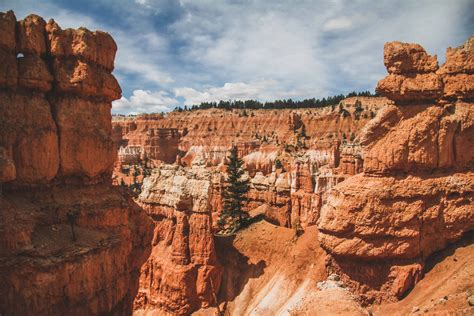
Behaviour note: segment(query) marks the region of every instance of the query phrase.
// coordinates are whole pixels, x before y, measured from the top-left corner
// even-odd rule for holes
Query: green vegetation
[[[359,120],[360,118],[360,116],[363,111],[362,102],[361,104],[360,100],[358,100],[355,102],[355,106],[354,115],[356,120]]]
[[[246,195],[249,189],[249,179],[243,179],[244,172],[242,159],[238,158],[237,147],[233,146],[230,152],[229,161],[227,168],[227,177],[223,194],[223,198],[224,204],[222,213],[218,222],[219,226],[223,229],[225,225],[231,225],[233,232],[241,227],[244,219],[248,214],[242,210],[243,203],[246,201]]]
[[[132,182],[128,186],[122,177],[120,180],[120,187],[127,187],[132,190],[136,194],[140,194],[143,183],[143,181],[146,177],[150,176],[152,172],[152,168],[150,166],[150,159],[146,158],[138,163],[132,165],[122,166],[121,170],[126,176],[130,176],[130,171],[133,170],[132,177]],[[140,175],[142,176],[140,179]]]
[[[304,232],[304,231],[301,225],[300,220],[301,219],[297,218],[292,222],[292,227],[294,231],[294,238],[296,239],[301,236]]]
[[[281,169],[284,173],[285,171],[284,167],[282,163],[279,159],[278,159],[276,159],[275,162],[275,168],[277,169]]]
[[[321,99],[314,98],[301,100],[296,100],[289,99],[277,100],[270,102],[262,102],[255,100],[247,100],[243,101],[239,100],[234,100],[214,102],[204,102],[198,105],[194,105],[190,107],[185,107],[183,111],[191,111],[201,109],[209,109],[214,108],[230,110],[235,109],[284,109],[307,108],[320,108],[330,106],[335,107],[341,101],[346,98],[358,96],[378,96],[368,91],[361,92],[352,92],[345,95],[341,94],[339,95],[326,97]],[[174,111],[182,112],[184,108],[178,107]],[[242,116],[247,116],[246,112]]]

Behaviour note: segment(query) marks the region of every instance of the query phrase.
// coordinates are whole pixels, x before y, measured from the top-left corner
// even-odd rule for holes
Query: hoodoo
[[[66,315],[130,314],[138,286],[139,269],[150,253],[152,232],[151,221],[129,196],[111,184],[111,173],[116,154],[111,137],[111,101],[121,97],[120,88],[112,73],[117,46],[110,35],[101,31],[92,32],[84,28],[62,30],[52,19],[47,23],[39,16],[31,15],[17,22],[13,11],[0,14],[0,153],[0,315]]]
[[[473,84],[474,36],[462,46],[447,50],[446,63],[438,69],[436,56],[429,56],[420,45],[395,42],[387,43],[384,49],[384,59],[389,75],[378,83],[377,90],[395,102],[382,109],[366,127],[361,136],[361,142],[364,146],[364,172],[341,183],[328,193],[327,202],[322,208],[318,225],[321,244],[333,256],[328,270],[342,274],[349,285],[368,302],[379,302],[403,297],[423,275],[425,260],[434,252],[461,238],[463,234],[474,229],[474,137]]]
[[[223,268],[218,259],[215,248],[212,225],[211,200],[215,194],[212,182],[214,176],[221,176],[198,166],[187,170],[177,165],[164,167],[145,180],[143,191],[139,196],[138,200],[155,224],[152,253],[142,270],[140,278],[140,290],[135,302],[135,308],[150,312],[163,310],[174,314],[184,315],[203,307],[215,306],[221,282]]]

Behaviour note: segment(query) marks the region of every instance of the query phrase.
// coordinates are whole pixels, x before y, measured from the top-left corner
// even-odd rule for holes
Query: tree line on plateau
[[[203,102],[198,105],[179,107],[177,107],[173,110],[178,112],[187,111],[191,111],[201,109],[211,109],[213,108],[229,110],[234,109],[281,109],[304,108],[319,108],[336,105],[346,98],[359,96],[362,97],[379,96],[368,91],[358,92],[353,91],[345,95],[341,94],[327,97],[321,99],[311,98],[312,99],[296,100],[289,99],[283,100],[278,100],[267,102],[262,102],[255,100],[222,100],[218,102]]]

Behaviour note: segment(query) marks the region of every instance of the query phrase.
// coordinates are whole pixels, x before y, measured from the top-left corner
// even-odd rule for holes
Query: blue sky
[[[0,11],[13,9],[18,20],[33,12],[47,19],[54,18],[63,28],[84,26],[92,30],[100,29],[111,33],[118,45],[115,74],[123,90],[123,98],[113,102],[113,113],[128,113],[169,111],[178,105],[187,105],[223,99],[258,99],[262,101],[284,98],[301,99],[311,97],[320,97],[353,91],[374,90],[376,82],[386,74],[383,64],[383,43],[395,40],[420,43],[431,54],[437,54],[439,61],[443,62],[446,47],[461,45],[474,31],[474,4],[473,0],[381,1],[342,0],[324,1],[278,1],[144,0],[0,0]]]

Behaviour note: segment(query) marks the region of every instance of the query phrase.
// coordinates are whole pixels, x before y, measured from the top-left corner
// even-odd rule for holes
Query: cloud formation
[[[241,82],[233,83],[226,83],[221,87],[214,87],[198,91],[192,88],[187,88],[189,87],[175,89],[175,95],[178,97],[182,97],[185,99],[184,104],[189,105],[198,104],[202,102],[217,102],[220,100],[235,100],[258,99],[262,99],[262,93],[266,92],[268,87],[275,83],[272,81],[263,81],[253,84],[249,84]]]
[[[116,112],[121,113],[133,114],[144,113],[150,113],[167,112],[171,110],[180,103],[175,98],[169,97],[167,92],[162,91],[156,92],[147,91],[143,90],[135,90],[130,98],[123,97],[120,99],[113,102],[113,107]]]
[[[384,42],[395,40],[420,43],[431,54],[438,54],[439,61],[443,61],[446,47],[460,45],[474,28],[474,6],[471,0],[444,1],[436,0],[367,1],[363,0],[242,1],[166,0],[84,0],[80,2],[62,0],[24,1],[0,2],[0,10],[15,9],[18,19],[33,11],[47,18],[54,17],[64,27],[84,26],[93,29],[103,29],[112,34],[118,45],[115,73],[121,85],[125,99],[114,102],[113,111],[121,113],[155,110],[154,106],[141,106],[142,99],[136,95],[136,91],[146,91],[148,104],[164,105],[168,110],[176,104],[190,104],[221,99],[242,99],[255,98],[263,101],[290,97],[296,99],[324,96],[363,90],[373,90],[378,79],[386,75],[382,57]]]

